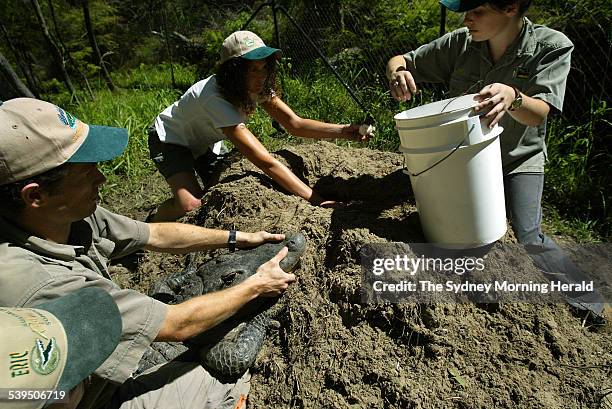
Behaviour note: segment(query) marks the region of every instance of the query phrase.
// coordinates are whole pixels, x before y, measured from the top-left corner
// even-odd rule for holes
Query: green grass
[[[79,103],[70,99],[67,94],[59,94],[51,97],[52,101],[72,113],[86,123],[127,128],[129,136],[129,142],[125,153],[113,161],[101,163],[100,168],[108,179],[102,190],[103,194],[117,185],[129,181],[134,182],[154,172],[155,168],[148,155],[147,136],[147,128],[152,124],[155,117],[182,94],[180,90],[172,89],[169,68],[166,66],[142,67],[114,75],[114,80],[121,90],[114,93],[103,87],[95,90],[93,102],[86,93],[79,94]],[[191,83],[195,78],[194,71],[176,66],[175,76],[185,84]]]
[[[610,195],[610,163],[612,158],[604,141],[606,135],[610,136],[609,107],[603,103],[593,106],[581,124],[571,124],[561,118],[550,122],[547,140],[549,159],[547,167],[544,201],[545,205],[545,224],[549,233],[567,235],[580,242],[610,240],[612,223],[609,209]],[[128,148],[122,157],[100,165],[108,179],[102,194],[118,186],[135,185],[156,171],[148,155],[146,130],[161,111],[177,99],[197,78],[193,67],[175,66],[175,77],[180,89],[172,89],[169,66],[163,65],[141,67],[113,75],[117,85],[121,87],[120,92],[112,93],[101,84],[95,91],[95,100],[91,101],[88,95],[82,92],[77,103],[65,93],[46,96],[49,100],[63,107],[87,123],[127,128],[130,136]],[[364,121],[365,115],[338,81],[331,75],[319,72],[304,79],[284,77],[282,83],[282,98],[299,116],[337,123],[359,123]],[[398,104],[392,100],[387,90],[372,85],[355,91],[366,104],[377,128],[376,136],[367,144],[369,148],[396,152],[400,139],[394,127],[393,115],[419,103],[429,102],[434,97],[427,93],[410,104]],[[273,151],[291,143],[304,143],[302,139],[291,136],[274,128],[268,115],[259,108],[247,125],[269,150]],[[347,141],[337,141],[342,146],[365,146]]]
[[[609,119],[612,109],[604,102],[596,103],[594,102],[580,124],[570,123],[562,117],[551,121],[548,131],[547,140],[549,161],[546,170],[546,186],[543,201],[554,206],[564,219],[571,221],[576,230],[593,230],[604,238],[610,238],[612,234],[612,215],[610,210],[611,198],[612,175],[610,168],[612,157],[609,146],[609,139],[612,132],[612,124]]]

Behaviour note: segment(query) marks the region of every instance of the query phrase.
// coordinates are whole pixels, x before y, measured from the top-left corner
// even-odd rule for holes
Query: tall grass
[[[93,102],[84,91],[80,94],[77,102],[64,93],[51,96],[50,100],[73,114],[86,123],[126,128],[129,135],[129,144],[124,154],[112,161],[101,163],[100,168],[108,179],[103,189],[112,189],[116,184],[125,183],[126,180],[133,181],[143,178],[155,171],[155,167],[149,158],[147,142],[147,129],[153,122],[156,116],[182,94],[181,90],[172,88],[168,66],[142,66],[137,69],[132,69],[114,76],[115,81],[122,89],[118,92],[112,93],[102,85],[95,92],[95,98]],[[194,70],[175,65],[175,78],[183,84],[189,86],[195,79]]]
[[[610,108],[604,103],[593,105],[581,124],[569,123],[564,117],[550,121],[547,140],[549,161],[546,172],[546,185],[544,197],[548,227],[561,234],[570,235],[581,241],[592,241],[610,238],[612,225],[610,213],[610,165],[612,158],[606,141],[611,133]],[[71,100],[67,94],[56,94],[47,98],[68,110],[87,123],[127,128],[130,136],[128,148],[122,157],[100,165],[109,180],[105,188],[110,189],[120,184],[136,183],[156,171],[148,153],[146,130],[161,111],[173,102],[197,79],[194,68],[175,65],[175,77],[180,89],[171,88],[169,66],[144,66],[114,75],[117,84],[123,88],[120,92],[112,93],[102,86],[95,91],[95,101],[90,101],[84,93],[79,96],[80,103]],[[282,98],[300,116],[335,123],[359,123],[365,121],[365,114],[336,79],[328,73],[318,72],[304,78],[297,79],[287,75],[282,75]],[[376,136],[366,145],[370,148],[396,152],[400,139],[394,127],[393,114],[439,97],[429,93],[422,94],[409,104],[399,104],[393,101],[387,90],[381,87],[369,86],[356,90],[359,97],[365,102],[377,128]],[[304,142],[274,127],[270,118],[263,110],[259,109],[249,120],[248,126],[269,150],[275,150],[289,143]],[[340,145],[364,146],[353,142],[338,141]]]
[[[581,124],[569,123],[565,118],[558,118],[550,122],[547,139],[549,161],[546,171],[546,187],[544,197],[546,202],[554,205],[564,218],[572,220],[584,231],[594,230],[606,238],[612,237],[612,215],[610,209],[612,202],[611,192],[612,180],[611,164],[612,158],[609,139],[612,134],[612,123],[609,118],[612,111],[605,101],[593,102]]]

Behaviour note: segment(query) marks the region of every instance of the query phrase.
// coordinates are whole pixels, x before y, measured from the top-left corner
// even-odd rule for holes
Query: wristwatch
[[[228,244],[228,248],[230,252],[235,252],[236,248],[236,230],[230,230],[229,233]]]
[[[515,98],[512,103],[509,109],[509,111],[514,111],[520,108],[522,108],[521,107],[523,103],[523,99],[522,95],[520,91],[517,87],[513,86],[510,86],[514,89],[515,93]]]

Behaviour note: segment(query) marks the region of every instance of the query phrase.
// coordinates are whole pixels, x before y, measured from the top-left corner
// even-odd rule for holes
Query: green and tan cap
[[[122,330],[122,321],[118,308],[111,296],[102,289],[93,287],[82,289],[32,308],[14,308],[0,307],[0,386],[0,407],[10,401],[13,408],[41,408],[47,400],[35,399],[17,402],[11,400],[8,391],[57,391],[50,399],[61,398],[61,401],[67,400],[69,391],[97,369],[115,349],[120,339]],[[31,398],[40,398],[40,394],[34,394]]]
[[[266,46],[262,39],[254,33],[249,31],[236,31],[226,38],[223,42],[222,46],[220,63],[222,64],[230,59],[239,57],[250,60],[259,60],[264,59],[275,53],[280,53],[282,50]]]
[[[85,124],[61,108],[48,102],[30,98],[18,98],[0,103],[0,185],[27,179],[57,167],[65,162],[80,163],[93,163],[112,159],[121,154],[127,145],[128,138],[127,129]]]
[[[480,6],[488,2],[490,0],[440,0],[439,3],[452,11],[459,12],[465,12],[471,10]]]

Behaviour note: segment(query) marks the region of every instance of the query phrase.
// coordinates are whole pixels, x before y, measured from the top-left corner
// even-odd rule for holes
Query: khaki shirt
[[[15,225],[0,217],[0,305],[16,307],[30,307],[84,287],[95,286],[103,288],[113,297],[119,308],[123,322],[123,331],[120,343],[108,359],[94,373],[105,380],[119,383],[125,382],[136,368],[145,350],[157,335],[166,316],[167,305],[135,291],[121,288],[112,282],[107,267],[108,260],[128,254],[145,246],[149,238],[149,225],[110,212],[99,206],[93,215],[72,225],[69,244],[56,244],[28,234]],[[98,388],[104,385],[101,379],[93,377]]]
[[[497,82],[516,87],[525,95],[545,101],[558,112],[562,111],[567,77],[569,72],[573,45],[564,34],[541,25],[536,25],[524,17],[524,24],[520,35],[496,64],[492,63],[487,42],[474,42],[467,28],[462,28],[445,35],[404,55],[408,69],[412,74],[417,82],[445,83],[449,85],[451,97],[478,92],[485,86]],[[537,127],[530,127],[522,125],[513,119],[509,114],[505,114],[499,124],[505,129],[500,138],[504,173],[532,172],[543,173],[546,154],[545,137],[546,133],[546,122]]]

